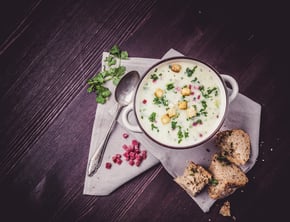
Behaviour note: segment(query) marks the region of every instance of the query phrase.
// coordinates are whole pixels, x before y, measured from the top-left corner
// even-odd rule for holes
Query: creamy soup
[[[220,77],[215,74],[213,70],[201,62],[184,59],[178,59],[173,61],[169,61],[161,64],[147,73],[141,82],[138,89],[135,100],[137,118],[141,126],[149,137],[160,143],[170,147],[184,147],[193,146],[200,143],[208,138],[221,124],[225,112],[226,102],[226,93]]]

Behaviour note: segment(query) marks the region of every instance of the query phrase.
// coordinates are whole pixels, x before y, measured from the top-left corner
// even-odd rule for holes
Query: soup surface
[[[226,105],[226,94],[220,78],[214,72],[211,68],[200,62],[187,59],[176,59],[160,64],[146,75],[142,80],[138,89],[135,100],[137,117],[140,124],[149,137],[160,143],[170,147],[189,147],[202,142],[215,131],[222,121]]]

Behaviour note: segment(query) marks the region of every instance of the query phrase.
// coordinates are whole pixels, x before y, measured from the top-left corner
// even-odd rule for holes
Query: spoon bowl
[[[117,103],[121,106],[125,106],[129,104],[132,101],[137,84],[139,81],[140,77],[137,71],[132,71],[128,73],[120,80],[115,90],[115,99]]]

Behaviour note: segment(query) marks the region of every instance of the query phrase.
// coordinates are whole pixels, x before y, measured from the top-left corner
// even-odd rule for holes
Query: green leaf
[[[109,67],[116,64],[117,60],[113,57],[115,56],[111,56],[111,55],[107,57],[106,56],[105,63],[106,61]]]
[[[128,52],[126,51],[121,51],[121,55],[120,58],[123,59],[128,59]]]
[[[92,84],[91,86],[87,88],[87,92],[89,93],[93,92],[93,88],[94,86]]]
[[[126,70],[126,67],[124,66],[120,66],[116,68],[115,71],[115,76],[120,77],[125,74]]]
[[[128,57],[128,52],[126,51],[121,51],[119,47],[116,45],[114,45],[109,52],[111,54],[105,58],[105,61],[109,67],[108,69],[101,71],[91,78],[87,80],[88,87],[87,89],[88,93],[95,92],[96,94],[96,102],[102,104],[106,103],[107,99],[111,96],[111,91],[106,87],[104,85],[106,82],[111,81],[116,85],[119,83],[121,77],[125,74],[126,70],[126,67],[119,64],[117,67],[110,67],[117,64],[117,58],[122,59],[127,59]]]
[[[119,81],[120,83],[120,78],[116,78],[118,77],[114,78],[113,79],[113,83],[114,85],[118,85]]]
[[[105,90],[101,93],[102,97],[106,97],[105,98],[110,96],[111,95],[111,91],[108,89]]]
[[[110,54],[115,56],[119,58],[120,58],[121,52],[121,51],[118,45],[114,45],[110,50],[109,52]]]
[[[96,102],[102,104],[104,104],[106,101],[106,99],[100,95],[99,94],[96,98]]]

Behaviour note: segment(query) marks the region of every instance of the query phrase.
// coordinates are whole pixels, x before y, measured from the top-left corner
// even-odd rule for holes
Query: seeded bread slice
[[[236,165],[232,163],[225,157],[220,154],[214,154],[211,163],[209,167],[209,171],[211,172],[214,179],[212,181],[216,182],[211,184],[208,189],[209,196],[214,199],[218,199],[223,198],[233,193],[236,189],[245,185],[248,181],[248,179],[245,173]]]
[[[188,165],[185,169],[183,175],[179,176],[174,179],[174,181],[182,187],[190,196],[194,196],[198,193],[208,184],[212,177],[212,175],[200,165],[193,163],[195,162],[190,161]]]
[[[233,129],[235,130],[231,130],[223,131],[217,134],[216,140],[216,144],[221,150],[222,155],[227,157],[227,159],[238,166],[243,165],[249,160],[251,150],[250,139],[249,135],[247,133],[240,129]]]

